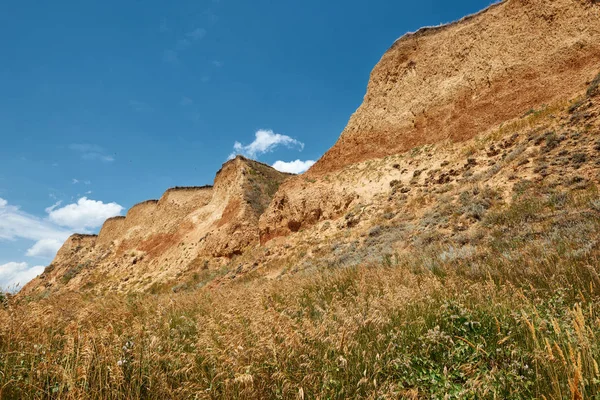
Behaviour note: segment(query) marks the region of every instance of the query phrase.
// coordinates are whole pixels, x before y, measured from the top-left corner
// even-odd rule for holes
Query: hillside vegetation
[[[365,99],[334,146],[305,174],[294,176],[277,172],[267,165],[240,157],[228,161],[216,175],[213,186],[170,188],[161,198],[136,204],[125,216],[107,219],[98,235],[73,235],[65,242],[51,265],[13,297],[0,299],[0,399],[566,399],[600,399],[600,33],[600,2],[595,0],[506,0],[450,25],[419,30],[396,41],[373,70]]]
[[[109,296],[92,303],[76,294],[23,307],[19,306],[3,311],[0,332],[0,385],[2,398],[87,398],[91,399],[178,398],[445,398],[592,398],[600,393],[600,279],[598,275],[600,200],[596,186],[563,198],[558,214],[552,197],[535,195],[535,187],[523,193],[506,212],[489,216],[490,233],[503,232],[504,237],[478,247],[468,256],[443,257],[434,247],[410,257],[384,259],[378,264],[329,271],[272,282],[246,280],[216,291],[194,291],[177,294]],[[539,226],[538,235],[526,235],[521,226],[534,218]]]
[[[368,258],[354,266],[328,264],[269,279],[255,271],[223,283],[223,276],[199,275],[191,277],[197,282],[210,278],[217,284],[189,285],[178,292],[164,288],[155,293],[106,293],[101,297],[73,292],[34,301],[9,302],[0,313],[0,398],[41,398],[136,399],[185,398],[316,398],[325,399],[366,398],[580,399],[600,397],[600,195],[595,175],[600,138],[596,80],[584,95],[563,108],[544,113],[533,111],[477,142],[485,153],[511,138],[515,146],[527,143],[549,162],[529,179],[516,178],[508,197],[478,183],[457,188],[459,206],[434,217],[435,221],[469,218],[469,228],[449,234],[425,212],[411,223],[432,226],[403,251]],[[395,218],[367,234],[368,248],[378,248],[399,223]],[[522,162],[533,154],[523,148],[509,162],[539,165],[541,160]],[[462,149],[477,158],[478,147]],[[551,120],[555,131],[544,129]]]

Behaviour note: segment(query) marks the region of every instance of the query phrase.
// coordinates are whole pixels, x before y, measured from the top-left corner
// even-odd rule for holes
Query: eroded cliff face
[[[323,174],[360,161],[399,153],[420,145],[435,143],[446,140],[463,141],[496,125],[519,116],[529,109],[574,96],[596,75],[600,59],[600,4],[591,0],[509,0],[455,23],[437,28],[427,28],[400,38],[384,55],[372,72],[364,102],[352,117],[337,143],[312,167],[311,174]]]
[[[597,73],[600,65],[600,3],[592,0],[508,0],[452,24],[434,28],[425,28],[402,37],[387,51],[372,72],[364,102],[353,115],[338,141],[304,176],[291,179],[282,186],[273,203],[261,219],[262,242],[308,227],[322,219],[341,215],[352,201],[361,197],[361,187],[370,183],[353,178],[353,164],[405,152],[418,146],[446,142],[463,142],[522,115],[529,110],[571,98],[582,91]],[[334,175],[346,183],[342,185],[327,184]]]
[[[431,237],[456,247],[479,220],[463,199],[473,199],[478,207],[508,204],[520,181],[540,182],[569,192],[574,183],[599,184],[598,163],[593,163],[600,148],[600,92],[600,2],[589,0],[508,0],[448,26],[424,29],[401,38],[389,49],[372,72],[365,99],[334,146],[304,175],[290,177],[265,165],[239,157],[223,165],[212,187],[171,188],[158,200],[150,200],[132,207],[125,217],[108,219],[97,236],[75,235],[67,241],[45,273],[22,290],[20,296],[84,289],[101,293],[105,290],[149,290],[156,284],[220,284],[253,271],[270,278],[319,264],[346,265],[381,260],[382,254],[398,253],[411,246],[430,243]],[[492,192],[493,198],[477,199]]]
[[[60,291],[98,285],[102,289],[118,289],[123,286],[134,289],[143,289],[155,282],[172,280],[189,269],[219,264],[222,260],[241,253],[247,248],[259,242],[258,219],[283,181],[290,176],[263,164],[240,157],[226,163],[216,176],[214,186],[194,187],[178,187],[167,190],[159,200],[149,200],[133,206],[124,217],[111,218],[105,222],[98,235],[74,235],[67,240],[41,278],[33,281],[20,292],[25,295],[45,290]]]

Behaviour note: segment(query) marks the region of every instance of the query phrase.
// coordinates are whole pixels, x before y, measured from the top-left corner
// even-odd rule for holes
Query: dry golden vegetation
[[[600,397],[600,279],[599,272],[600,195],[592,182],[575,190],[559,192],[540,183],[522,184],[516,187],[510,204],[491,205],[479,222],[477,239],[459,249],[445,248],[434,242],[411,254],[383,256],[380,261],[349,268],[336,267],[271,281],[250,275],[214,290],[203,288],[156,294],[109,294],[95,299],[74,293],[25,304],[7,304],[0,314],[0,395],[1,399],[40,398],[132,399],[197,398],[369,398],[414,398],[580,399]]]
[[[261,269],[240,272],[240,263],[255,260],[259,253],[277,249],[259,247],[218,269],[203,265],[180,282],[153,285],[146,293],[80,291],[0,298],[0,399],[68,399],[263,398],[334,399],[440,398],[449,399],[581,399],[600,398],[600,204],[597,155],[600,151],[597,104],[589,96],[563,107],[530,112],[508,131],[480,142],[462,159],[460,170],[443,162],[439,169],[409,173],[416,183],[392,181],[382,204],[357,205],[332,224],[342,226],[337,237],[329,238],[326,243],[303,242],[285,246],[288,266],[270,279]],[[362,234],[351,231],[369,213],[371,219]],[[597,90],[597,78],[590,86],[592,94]]]
[[[396,41],[371,73],[367,94],[337,143],[304,176],[292,177],[240,156],[224,165],[211,188],[172,188],[157,201],[139,203],[125,217],[107,220],[98,237],[73,235],[51,265],[15,297],[0,296],[0,400],[25,399],[536,399],[600,399],[600,95],[600,75],[596,76],[600,52],[599,0],[501,1],[482,12],[443,27],[422,29]]]

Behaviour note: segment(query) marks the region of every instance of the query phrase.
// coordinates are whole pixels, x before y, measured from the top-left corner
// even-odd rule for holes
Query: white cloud
[[[72,232],[63,228],[58,227],[50,222],[22,211],[16,206],[9,205],[6,200],[0,198],[0,240],[12,240],[20,238],[37,241],[44,239],[52,239],[60,241],[64,241]]]
[[[101,153],[88,153],[83,155],[82,154],[82,158],[86,160],[99,160],[103,162],[112,162],[115,160],[113,156],[100,154]]]
[[[77,152],[81,154],[82,159],[87,160],[97,160],[105,162],[113,162],[115,159],[111,156],[106,154],[105,150],[101,147],[97,145],[91,144],[72,144],[68,147],[72,150]]]
[[[120,215],[123,210],[122,206],[114,202],[105,204],[101,201],[97,201],[82,197],[76,203],[67,205],[61,208],[50,210],[48,219],[58,225],[67,227],[78,230],[85,230],[101,226],[104,221],[109,218]]]
[[[77,230],[84,234],[91,229],[99,227],[106,219],[120,214],[124,207],[114,203],[105,203],[88,199],[84,196],[75,204],[70,204],[62,208],[58,208],[61,204],[60,200],[45,210],[49,218],[40,218],[20,210],[19,206],[13,206],[4,199],[0,198],[0,240],[11,240],[23,239],[35,242],[24,254],[29,257],[53,258],[66,239]]]
[[[243,145],[239,142],[234,142],[234,151],[230,154],[229,159],[234,158],[237,153],[251,158],[255,158],[260,155],[274,150],[278,146],[282,145],[290,148],[293,147],[298,147],[301,151],[304,147],[304,144],[288,136],[275,133],[271,130],[264,130],[260,129],[255,134],[255,140],[248,145]]]
[[[56,203],[51,206],[46,208],[45,211],[46,213],[50,213],[51,212],[56,208],[62,204],[62,201],[57,201]]]
[[[40,274],[44,271],[44,266],[35,266],[31,267],[26,263],[10,262],[6,264],[0,265],[0,290],[15,291]]]
[[[308,160],[304,161],[298,160],[287,162],[281,161],[277,161],[273,164],[273,168],[281,172],[284,172],[298,174],[302,173],[308,170],[311,166],[315,164],[315,160]]]
[[[85,185],[91,185],[92,182],[89,180],[87,180],[81,181],[75,178],[73,178],[71,182],[72,182],[73,185],[81,183]]]
[[[31,257],[54,258],[54,257],[64,242],[54,239],[42,239],[35,243],[32,247],[27,250],[26,255],[27,256]]]

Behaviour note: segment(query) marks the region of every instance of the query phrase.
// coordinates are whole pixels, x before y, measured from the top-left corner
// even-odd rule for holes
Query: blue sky
[[[159,197],[170,186],[211,184],[215,173],[231,154],[240,152],[284,169],[301,171],[334,144],[349,118],[362,101],[371,69],[397,37],[423,26],[449,22],[488,6],[491,1],[469,0],[450,2],[440,0],[404,1],[364,0],[246,1],[236,0],[126,1],[104,0],[43,2],[26,0],[4,0],[0,7],[0,287],[25,282],[47,265],[63,239],[73,231],[96,232],[105,217],[123,213],[136,202]]]

